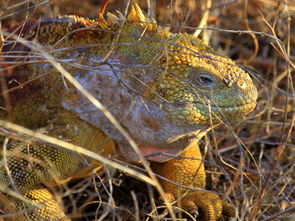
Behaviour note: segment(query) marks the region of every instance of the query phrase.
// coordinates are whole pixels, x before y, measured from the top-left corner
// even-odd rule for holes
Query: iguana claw
[[[233,206],[229,203],[223,200],[217,195],[213,193],[198,191],[193,192],[189,193],[185,196],[184,196],[180,203],[182,208],[189,212],[189,213],[194,214],[198,213],[197,220],[210,221],[222,220],[223,218],[228,217],[233,217],[235,214],[235,210]]]

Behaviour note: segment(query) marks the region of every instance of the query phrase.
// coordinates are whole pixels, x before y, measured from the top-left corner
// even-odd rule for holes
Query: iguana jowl
[[[251,112],[256,105],[257,91],[248,74],[231,60],[218,54],[192,35],[183,33],[173,34],[160,27],[145,17],[139,7],[135,5],[126,19],[121,15],[108,14],[108,18],[99,22],[75,16],[68,16],[30,21],[23,26],[14,26],[9,31],[30,41],[34,40],[43,46],[47,53],[66,68],[81,85],[85,88],[109,110],[134,139],[144,155],[160,152],[196,158],[200,160],[186,159],[169,159],[164,155],[152,155],[147,159],[163,163],[155,163],[154,170],[161,175],[177,183],[192,187],[205,188],[205,172],[197,142],[213,126],[221,122],[236,120]],[[1,98],[1,118],[21,125],[34,130],[41,130],[50,135],[83,147],[96,153],[111,154],[117,147],[127,160],[136,161],[137,157],[127,141],[98,109],[68,82],[52,66],[36,49],[21,44],[9,38],[3,44],[2,54],[6,61],[23,62],[23,64],[7,68],[4,75],[8,89],[8,96],[11,108],[6,107],[7,96]],[[11,220],[44,220],[68,219],[46,186],[57,185],[72,177],[87,165],[84,158],[78,154],[66,151],[59,147],[32,141],[22,141],[10,139],[8,143],[7,168],[2,164],[0,175],[1,183],[12,189],[17,188],[18,192],[27,199],[46,204],[41,208],[36,208],[11,218]],[[203,212],[203,220],[216,220],[223,216],[233,216],[233,208],[214,194],[200,191],[190,191],[182,201],[182,206],[191,212],[198,208]],[[26,203],[2,192],[0,199],[4,210],[11,211],[7,203],[11,203],[16,207],[14,211],[22,211],[27,208]],[[186,190],[162,180],[162,186],[171,200],[177,198]],[[16,85],[10,82],[26,83],[23,87],[15,89]],[[25,58],[16,59],[23,53]],[[7,169],[12,173],[8,176]],[[14,54],[14,58],[7,57]]]

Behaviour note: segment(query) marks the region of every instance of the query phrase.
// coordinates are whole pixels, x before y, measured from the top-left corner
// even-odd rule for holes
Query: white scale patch
[[[125,83],[136,89],[135,83],[131,80],[132,70],[120,67],[121,61],[117,55],[114,53],[107,59],[106,64],[102,64],[101,60],[94,57],[88,61],[90,65],[96,68],[74,72],[74,77],[83,87],[106,107],[127,131],[139,146],[153,146],[156,151],[160,152],[162,148],[165,152],[170,153],[177,154],[182,151],[185,146],[192,142],[192,137],[196,137],[195,142],[202,129],[195,126],[180,127],[168,120],[166,112],[154,104],[148,103],[143,103],[143,99],[136,95],[120,82],[120,78],[123,78]],[[104,131],[106,135],[117,141],[122,151],[125,152],[133,153],[129,144],[124,138],[109,121],[100,110],[99,110],[82,95],[81,95],[76,103],[64,101],[62,104],[65,108],[73,112],[87,122]],[[150,123],[155,123],[160,126],[156,128],[150,126]],[[138,160],[132,153],[129,157],[133,160]],[[149,119],[149,123],[144,119]]]

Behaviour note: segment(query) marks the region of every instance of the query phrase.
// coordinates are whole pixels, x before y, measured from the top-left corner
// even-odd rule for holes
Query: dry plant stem
[[[155,181],[150,178],[149,177],[142,174],[125,166],[110,160],[100,155],[87,150],[86,149],[58,139],[53,137],[51,137],[39,132],[33,131],[23,127],[6,121],[0,120],[0,126],[9,130],[18,132],[17,133],[17,134],[27,136],[34,138],[38,140],[41,140],[47,143],[57,145],[71,151],[79,153],[86,156],[90,158],[101,162],[105,164],[115,168],[121,170],[138,178],[154,186]]]
[[[288,80],[287,81],[287,93],[290,89],[295,95],[294,90],[294,86],[292,82],[291,70],[289,65],[291,65],[293,69],[295,69],[294,64],[291,62],[290,57],[290,17],[288,13],[287,25],[288,29],[287,37],[288,35],[287,51],[285,48],[282,44],[277,42],[278,48],[281,55],[287,61],[287,66],[286,71]],[[285,133],[287,119],[287,115],[288,111],[287,109],[289,101],[289,97],[287,96],[286,96],[284,116],[284,119],[280,137],[280,141],[283,142],[284,138],[283,136]],[[264,22],[269,28],[273,35],[277,38],[277,36],[275,30],[275,23],[272,27],[269,23],[262,15],[262,13],[260,13]],[[294,120],[293,119],[289,129],[286,137],[285,140],[287,140],[291,133],[294,124]],[[282,147],[282,151],[279,151],[278,159],[276,160],[280,160],[279,159],[284,148],[285,147]],[[295,96],[293,99],[293,103],[295,104]]]
[[[270,30],[272,34],[267,34],[267,36],[272,36],[271,38],[275,40],[275,41],[278,46],[278,48],[274,45],[272,44],[273,46],[276,50],[288,63],[294,70],[295,68],[295,64],[291,61],[289,55],[288,57],[288,52],[286,52],[286,49],[284,44],[277,36],[274,27],[273,28],[265,18],[263,14],[259,11],[259,13],[263,21],[267,26]],[[290,23],[290,19],[289,18],[287,22]],[[290,25],[291,24],[287,25],[290,26]],[[264,34],[266,34],[265,32]]]
[[[269,174],[265,183],[261,191],[253,209],[251,210],[249,219],[250,221],[254,220],[256,215],[257,215],[262,203],[263,199],[264,196],[268,189],[275,170],[279,165],[281,156],[285,149],[285,145],[283,145],[283,140],[287,140],[291,133],[292,128],[294,124],[294,117],[293,119],[286,137],[284,137],[284,134],[286,134],[286,129],[287,115],[288,111],[287,109],[289,101],[289,100],[288,96],[286,96],[284,116],[284,119],[283,124],[281,129],[280,140],[281,145],[278,147],[275,162],[272,169]],[[290,64],[294,69],[294,65],[291,61],[289,55],[290,57],[290,48],[289,39],[288,42],[287,49],[286,51],[284,45],[280,42],[276,41],[278,48],[275,47],[275,48],[287,62],[287,78],[290,79],[290,80],[287,80],[287,91],[289,91],[291,86],[291,90],[294,92],[294,90],[293,85],[291,85],[290,84],[292,77],[291,79]],[[264,17],[260,11],[260,14],[264,22],[269,28],[272,34],[276,39],[277,37],[274,27],[275,23],[272,27],[269,23]],[[288,32],[288,36],[290,36],[290,19],[288,19]],[[287,38],[290,39],[290,37]]]
[[[107,177],[109,177],[108,181],[109,185],[107,186],[109,186],[109,190],[107,190],[108,196],[109,194],[108,203],[108,208],[107,206],[105,210],[104,208],[104,212],[98,217],[98,212],[97,214],[95,218],[95,219],[99,221],[103,221],[110,213],[111,212],[111,208],[113,208],[115,204],[112,196],[113,194],[113,187],[112,182],[110,178],[111,176],[108,169],[106,167],[106,173]],[[98,211],[98,208],[97,209]]]
[[[241,159],[239,163],[239,167],[237,168],[235,173],[234,176],[233,180],[230,186],[228,187],[226,192],[224,198],[227,198],[238,184],[240,179],[240,176],[244,174],[243,170],[245,159],[245,154],[242,154]],[[242,185],[241,183],[240,185]]]
[[[48,75],[52,73],[53,72],[46,72],[48,73],[41,74],[37,76],[36,77],[29,80],[23,83],[20,83],[20,85],[10,89],[3,90],[3,94],[5,91],[5,93],[9,93],[13,91],[21,89],[32,82],[43,77]]]
[[[139,205],[136,195],[134,191],[131,191],[131,195],[133,200],[135,213],[135,220],[140,220],[139,215]]]
[[[4,37],[2,33],[0,33],[0,50],[1,52],[4,44]],[[0,20],[0,30],[2,30],[2,23]],[[0,15],[1,17],[1,13],[0,11]]]
[[[4,73],[3,69],[0,69],[0,73],[1,89],[2,92],[1,92],[4,99],[5,107],[8,113],[10,113],[12,108],[10,100],[9,95],[8,89],[4,79]]]
[[[24,8],[26,9],[21,9],[10,14],[6,15],[0,17],[0,21],[1,21],[8,18],[12,16],[16,16],[17,14],[27,12],[31,10],[35,9],[43,5],[45,5],[49,4],[50,0],[44,0],[44,1],[29,7]],[[26,1],[25,0],[25,3],[28,2],[33,2],[30,0],[26,0]],[[15,5],[11,6],[11,7],[15,7],[13,6]],[[23,2],[21,3],[20,4],[24,3]]]
[[[287,90],[293,92],[290,94],[293,94],[293,103],[295,107],[295,90],[292,77],[291,72],[292,71],[289,65],[287,67],[287,79],[288,77],[287,86]],[[287,10],[287,21],[288,19],[287,28],[287,54],[289,59],[290,57],[290,53],[291,47],[290,43],[291,39],[291,27],[290,22],[291,18],[290,17],[289,10]],[[295,115],[293,115],[290,127],[286,136],[285,140],[288,140],[291,135],[292,129],[293,127],[294,129],[295,119]],[[285,114],[285,121],[284,121],[286,124],[287,120],[287,114]],[[285,113],[287,113],[287,103],[285,106]],[[286,102],[288,102],[288,99],[286,99]],[[294,70],[295,68],[293,68],[293,72]],[[288,96],[285,97],[288,98]],[[283,136],[282,137],[283,139]]]
[[[215,146],[218,151],[217,150],[220,159],[222,163],[228,167],[233,169],[233,170],[237,171],[237,176],[241,171],[242,173],[241,174],[247,178],[247,179],[253,186],[258,192],[258,188],[254,183],[248,176],[244,171],[243,173],[241,169],[241,165],[244,165],[244,162],[245,152],[241,150],[241,155],[240,159],[239,168],[237,168],[223,160],[223,158],[220,154],[220,152],[218,148],[217,147],[217,143],[215,140]],[[229,123],[224,124],[230,129],[231,129],[231,132],[237,141],[244,150],[246,150],[247,154],[249,154],[249,155],[253,161],[256,169],[260,176],[258,177],[262,177],[261,171],[259,170],[259,166],[256,161],[253,155],[246,145],[235,133]],[[230,194],[230,192],[228,190],[226,194]]]
[[[156,201],[154,196],[154,192],[149,184],[148,186],[147,184],[149,199],[150,199],[151,209],[152,213],[151,211],[150,214],[153,214],[154,211],[156,217],[159,217],[159,215],[157,210]],[[148,218],[145,220],[149,220],[149,216]],[[166,211],[167,213],[168,216],[168,210]]]
[[[267,116],[268,122],[267,122],[265,130],[269,133],[270,132],[271,124],[272,107],[271,107],[273,103],[275,94],[275,91],[279,82],[273,80],[274,83],[270,86],[271,88],[270,93],[268,95],[269,100],[268,103],[268,107]],[[274,66],[273,71],[273,79],[275,79],[277,75],[277,70],[276,66]],[[274,63],[277,63],[277,58],[275,58],[274,61]]]
[[[187,10],[185,18],[184,20],[181,24],[179,30],[179,32],[182,32],[183,28],[187,22],[191,14],[191,7],[189,7],[188,12]],[[176,2],[175,7],[175,11],[178,11],[178,13],[181,13],[179,9],[180,8],[179,5],[180,3],[177,4]],[[189,0],[190,4],[189,2],[190,6],[192,4],[192,0]]]
[[[18,7],[23,5],[26,4],[30,3],[33,1],[31,0],[25,0],[18,3],[15,3],[12,5],[8,7],[5,7],[6,10],[11,10]]]
[[[101,22],[101,18],[102,19],[106,8],[108,4],[109,0],[104,0],[104,2],[98,15],[98,24],[102,23]]]
[[[291,206],[293,207],[287,208],[287,209],[276,214],[272,216],[267,218],[268,219],[264,219],[264,221],[271,221],[276,220],[276,218],[282,215],[287,213],[291,213],[295,212],[295,206]],[[292,221],[292,216],[291,219]]]
[[[9,137],[6,136],[4,140],[2,148],[3,148],[2,155],[3,153],[3,163],[9,180],[11,184],[14,191],[18,194],[20,194],[20,193],[17,187],[16,186],[11,174],[11,172],[8,167],[7,158],[7,145],[9,141]]]
[[[196,37],[198,37],[200,35],[201,31],[207,27],[207,23],[209,16],[212,5],[212,0],[208,0],[207,2],[206,0],[206,9],[204,14],[196,30],[193,35]]]
[[[258,41],[255,34],[252,32],[251,31],[251,27],[250,29],[248,18],[248,0],[245,0],[244,3],[244,21],[246,28],[247,31],[249,31],[249,33],[252,38],[254,45],[254,49],[253,53],[249,59],[245,61],[244,60],[245,65],[249,64],[250,63],[256,58],[258,53],[259,47]]]

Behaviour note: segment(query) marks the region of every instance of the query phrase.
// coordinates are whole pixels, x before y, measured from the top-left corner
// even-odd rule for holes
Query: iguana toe
[[[225,202],[217,195],[213,193],[199,191],[195,191],[186,195],[186,196],[182,198],[181,203],[181,207],[187,211],[192,214],[198,214],[197,220],[208,221],[216,221],[221,219],[222,221],[223,217],[232,217],[235,215],[235,211],[233,206],[229,203]]]

